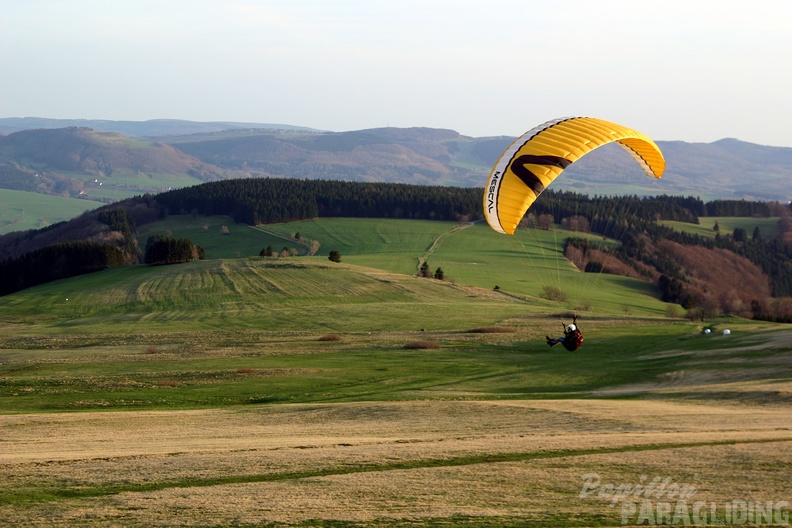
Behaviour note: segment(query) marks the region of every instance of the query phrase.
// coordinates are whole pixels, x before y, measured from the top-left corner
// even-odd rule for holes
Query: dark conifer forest
[[[394,218],[456,221],[462,217],[477,218],[481,216],[481,189],[377,183],[360,183],[337,181],[280,179],[269,178],[219,181],[136,199],[140,202],[165,209],[164,214],[179,214],[196,213],[204,215],[230,215],[236,222],[254,225],[316,218],[335,217]]]

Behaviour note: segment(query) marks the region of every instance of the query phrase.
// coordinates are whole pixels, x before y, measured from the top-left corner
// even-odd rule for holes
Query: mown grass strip
[[[157,491],[174,488],[206,487],[222,485],[273,482],[372,472],[436,468],[498,463],[605,454],[730,445],[787,442],[792,441],[792,437],[785,438],[730,440],[652,444],[584,449],[565,449],[536,452],[517,452],[497,453],[446,458],[438,458],[380,464],[366,464],[291,472],[228,476],[211,478],[187,478],[177,480],[137,484],[129,483],[114,485],[76,487],[42,490],[25,490],[21,489],[9,490],[0,493],[0,504],[27,504],[63,500],[109,496],[127,492],[136,493]]]
[[[447,517],[391,518],[368,519],[364,521],[357,521],[326,519],[310,519],[294,522],[275,522],[248,524],[233,524],[237,528],[372,528],[402,528],[406,527],[423,528],[459,527],[480,528],[524,528],[528,526],[541,526],[547,528],[562,527],[560,528],[603,526],[614,526],[614,521],[603,514],[594,513],[590,514],[582,514],[562,512],[534,512],[527,516],[474,516],[457,514]]]

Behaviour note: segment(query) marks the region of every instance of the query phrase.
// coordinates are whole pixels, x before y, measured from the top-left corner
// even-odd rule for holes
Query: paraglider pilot
[[[584,340],[583,336],[576,324],[576,320],[577,316],[575,315],[572,323],[567,326],[563,321],[561,325],[565,328],[563,337],[555,338],[546,337],[548,346],[553,347],[560,343],[569,351],[575,351],[581,346]]]

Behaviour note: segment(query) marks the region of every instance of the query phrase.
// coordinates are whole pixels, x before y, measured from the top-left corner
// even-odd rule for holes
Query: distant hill
[[[0,188],[76,198],[80,197],[109,202],[138,194],[158,192],[174,186],[182,187],[215,180],[238,177],[231,171],[212,166],[166,143],[128,137],[116,132],[102,132],[83,127],[69,127],[60,129],[41,129],[27,130],[0,137]]]
[[[309,128],[290,125],[230,122],[200,122],[171,119],[161,119],[142,121],[124,121],[81,119],[57,119],[33,117],[21,118],[0,118],[0,133],[7,134],[24,130],[39,129],[51,129],[73,127],[88,128],[104,132],[117,132],[130,137],[154,137],[170,135],[209,133],[233,129],[272,129],[295,130],[314,130]]]
[[[115,132],[99,132],[89,128],[70,127],[63,129],[40,129],[23,131],[0,138],[0,159],[26,167],[44,170],[85,173],[89,175],[111,177],[115,171],[131,170],[165,173],[186,173],[201,165],[199,161],[171,146],[163,143],[134,140]]]
[[[386,128],[337,133],[277,133],[257,131],[233,131],[209,135],[161,138],[166,142],[204,162],[228,169],[256,171],[278,177],[322,179],[368,182],[406,183],[428,185],[483,186],[488,171],[490,155],[509,140],[501,140],[490,152],[478,153],[478,139],[464,138],[454,131],[422,128],[401,129]],[[489,144],[491,140],[484,140],[481,144]]]
[[[94,192],[80,185],[57,184],[33,185],[36,174],[54,181],[67,176],[71,184],[82,175],[86,178],[101,178],[100,183],[118,188],[125,196],[222,179],[245,177],[278,177],[470,187],[482,187],[494,162],[515,138],[506,136],[479,138],[465,137],[452,130],[421,128],[383,128],[344,132],[325,132],[284,125],[261,125],[237,123],[200,123],[160,120],[143,122],[79,121],[102,128],[73,127],[20,130],[0,138],[0,187],[72,196]],[[553,188],[590,194],[685,195],[706,199],[739,199],[792,202],[792,148],[768,147],[725,138],[714,143],[658,142],[668,162],[662,181],[646,178],[630,156],[613,144],[597,149],[567,169]],[[59,120],[0,119],[0,130],[20,129],[25,126],[61,124]]]

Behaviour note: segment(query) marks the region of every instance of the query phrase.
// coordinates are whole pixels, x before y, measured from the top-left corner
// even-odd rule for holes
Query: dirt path
[[[267,228],[265,224],[260,225],[252,226],[247,226],[250,228],[265,233],[296,245],[302,246],[304,250],[303,255],[312,255],[318,247],[314,248],[312,239],[296,239],[292,236],[285,235],[277,231]],[[278,250],[273,249],[276,254]]]
[[[418,260],[416,268],[416,274],[419,274],[423,264],[428,261],[428,258],[435,253],[441,242],[447,237],[463,229],[470,227],[475,223],[470,222],[469,223],[459,224],[455,226],[450,230],[437,236],[429,246],[424,254],[418,257]]]

